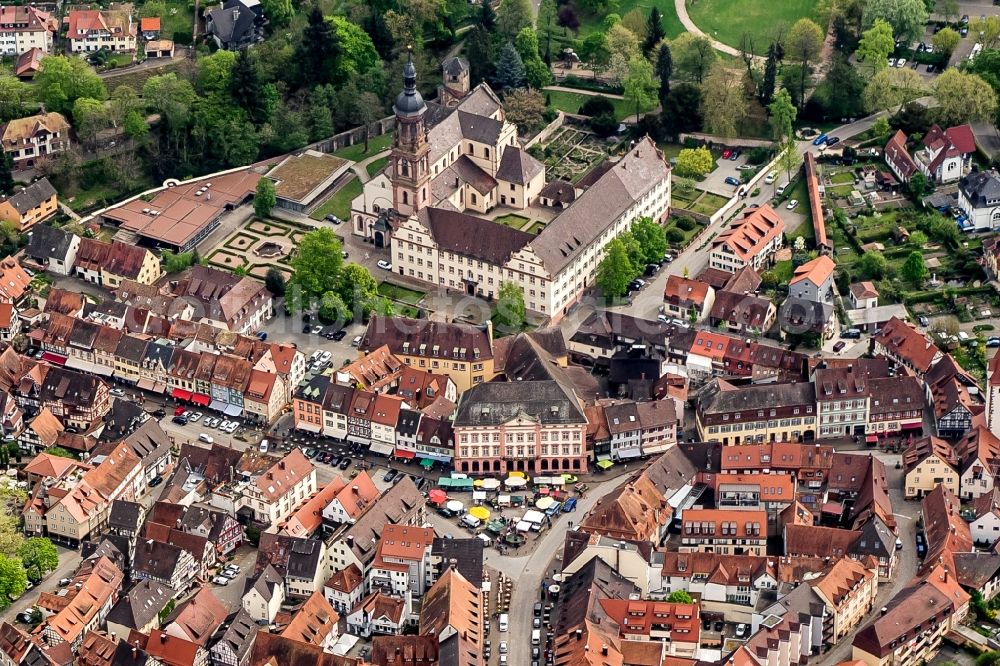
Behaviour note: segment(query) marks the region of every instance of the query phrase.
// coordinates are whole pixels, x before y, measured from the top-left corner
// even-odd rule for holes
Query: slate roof
[[[487,383],[474,386],[462,395],[454,421],[455,426],[482,426],[503,424],[522,413],[543,424],[558,424],[585,423],[586,419],[578,400],[570,391],[555,381],[527,381],[503,383]]]
[[[442,64],[442,69],[445,74],[457,76],[469,71],[469,62],[463,57],[454,56],[446,59]]]
[[[232,8],[223,7],[211,11],[209,15],[211,30],[225,44],[241,41],[253,28],[256,15],[251,11],[238,6],[235,13]]]
[[[222,645],[228,647],[236,658],[238,664],[243,664],[252,650],[260,628],[251,617],[247,611],[241,608],[232,619],[222,636],[212,647],[211,651],[214,653],[221,650]]]
[[[25,251],[27,256],[35,258],[65,260],[74,236],[67,232],[49,225],[42,224],[34,226],[29,234],[29,240]]]
[[[574,187],[571,183],[561,180],[554,180],[547,183],[542,189],[539,194],[539,198],[546,198],[558,203],[565,205],[572,203],[576,197],[576,192]]]
[[[536,236],[493,221],[447,209],[427,207],[420,210],[416,216],[420,224],[428,229],[441,250],[458,254],[497,265],[505,264],[514,253],[524,249]]]
[[[455,559],[455,565],[464,578],[478,588],[482,588],[483,575],[484,551],[485,547],[483,541],[477,538],[456,538],[452,539],[440,538],[435,538],[432,544],[431,551],[431,557],[441,558],[441,566],[442,570],[450,566],[451,561]]]
[[[176,594],[175,590],[164,584],[157,581],[147,579],[138,581],[127,594],[123,595],[112,608],[107,617],[107,621],[135,629],[143,628],[154,620],[170,599]]]
[[[16,210],[23,215],[57,195],[56,191],[47,178],[43,178],[11,195],[7,201]]]
[[[108,519],[108,527],[138,534],[143,518],[143,508],[141,504],[134,502],[119,499],[112,502],[111,510]]]
[[[968,174],[960,180],[959,186],[974,208],[984,208],[990,205],[995,205],[1000,199],[1000,177],[993,171],[979,171]]]
[[[544,165],[528,153],[517,146],[507,146],[504,151],[496,175],[497,180],[523,185],[527,184],[538,175],[545,171]]]

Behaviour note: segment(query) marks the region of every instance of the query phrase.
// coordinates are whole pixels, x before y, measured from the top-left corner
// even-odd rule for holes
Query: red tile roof
[[[705,302],[710,286],[704,282],[675,275],[670,275],[667,281],[664,293],[664,300],[672,305],[686,306],[693,305],[700,308]]]

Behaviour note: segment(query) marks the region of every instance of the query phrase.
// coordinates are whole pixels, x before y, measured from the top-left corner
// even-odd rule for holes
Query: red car
[[[179,416],[183,414],[187,411],[184,407],[180,406],[179,406],[175,408],[174,414],[175,416]]]
[[[732,152],[730,149],[727,149],[723,151],[722,155],[722,159],[726,159],[727,160],[729,159]]]

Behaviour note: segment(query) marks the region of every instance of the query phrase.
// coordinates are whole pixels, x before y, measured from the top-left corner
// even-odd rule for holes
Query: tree
[[[34,97],[34,91],[30,85],[11,75],[0,75],[0,123],[25,116],[27,105]]]
[[[47,56],[42,59],[39,72],[35,75],[34,82],[38,101],[44,104],[47,110],[70,114],[75,101],[80,98],[89,98],[101,101],[107,98],[107,91],[103,82],[82,58],[63,56]]]
[[[642,217],[635,221],[630,229],[631,236],[638,242],[642,252],[643,263],[648,264],[661,261],[667,249],[666,239],[663,228],[649,217]]]
[[[879,143],[883,144],[887,141],[892,130],[888,120],[884,117],[878,117],[872,127],[872,133],[878,138]]]
[[[648,111],[655,107],[657,101],[658,83],[654,75],[652,66],[648,60],[641,56],[634,56],[629,64],[629,72],[624,81],[624,100],[627,106],[635,109],[637,122],[641,112]]]
[[[250,49],[242,49],[239,53],[231,72],[229,93],[235,104],[246,111],[256,126],[268,121],[278,101],[277,93],[272,85],[266,84],[257,65],[256,58]]]
[[[702,103],[702,112],[705,130],[716,135],[726,137],[735,137],[738,133],[739,126],[746,114],[747,110],[745,90],[741,79],[721,61],[714,64],[710,73],[703,84]]]
[[[543,116],[545,109],[545,101],[543,95],[535,89],[516,89],[507,94],[504,100],[504,107],[507,120],[515,124],[520,130],[525,133],[538,126],[543,122]]]
[[[76,131],[79,137],[86,143],[93,143],[99,132],[107,127],[107,113],[103,102],[91,98],[81,97],[76,100],[73,105],[73,118]]]
[[[871,251],[863,254],[859,261],[859,268],[862,274],[871,279],[881,279],[887,275],[889,266],[885,257],[881,252],[875,251]]]
[[[977,74],[965,73],[953,68],[949,68],[934,80],[933,87],[935,97],[938,102],[938,114],[941,123],[950,126],[971,122],[992,120],[997,110],[997,93]]]
[[[639,40],[636,34],[623,25],[619,23],[614,25],[607,31],[606,36],[608,48],[612,58],[617,54],[627,63],[631,62],[632,58],[641,54],[639,46]]]
[[[824,78],[817,87],[810,100],[810,104],[814,103],[825,111],[826,117],[836,119],[854,117],[862,115],[863,110],[862,101],[865,84],[857,69],[845,57],[835,57],[828,68]]]
[[[265,218],[269,216],[273,208],[276,204],[276,192],[274,182],[268,178],[261,178],[257,184],[254,199],[254,211],[257,216]]]
[[[344,324],[353,320],[350,309],[339,294],[331,290],[323,293],[319,299],[319,304],[317,312],[319,318],[323,323],[330,324]]]
[[[718,57],[717,53],[708,38],[685,32],[671,43],[675,71],[679,77],[701,83]]]
[[[777,93],[772,103],[768,106],[773,138],[780,143],[793,138],[793,127],[797,111],[787,90],[783,89]]]
[[[580,25],[580,21],[576,11],[572,4],[564,4],[559,8],[557,16],[557,24],[562,27],[575,33],[579,30]]]
[[[13,192],[15,185],[12,173],[13,167],[12,153],[0,151],[0,194],[8,194]]]
[[[959,0],[937,0],[936,7],[937,13],[943,16],[948,24],[956,22],[959,17],[960,9]]]
[[[659,99],[661,106],[665,106],[667,97],[670,91],[670,82],[673,72],[673,64],[671,51],[668,44],[665,40],[661,42],[656,54],[656,74],[659,79]]]
[[[492,34],[479,25],[471,30],[466,41],[466,51],[470,65],[470,76],[474,84],[492,77],[493,69],[493,63],[496,58],[496,46]]]
[[[761,104],[765,105],[769,105],[773,99],[777,82],[778,63],[776,46],[772,43],[769,47],[759,97]]]
[[[634,34],[639,41],[640,45],[644,42],[647,36],[647,25],[648,15],[644,13],[641,8],[637,7],[631,10],[621,17],[620,24]]]
[[[800,105],[804,105],[806,85],[811,62],[818,57],[822,49],[824,37],[822,31],[818,25],[809,19],[804,18],[797,21],[790,30],[786,41],[784,45],[786,53],[791,59],[796,61],[800,64],[799,89],[799,95]]]
[[[752,67],[755,56],[752,33],[744,31],[741,36],[739,50],[740,56],[744,63],[748,74],[752,74]]]
[[[921,76],[914,70],[907,68],[887,68],[877,72],[865,88],[864,99],[866,109],[873,112],[902,106],[923,94],[925,84]]]
[[[231,74],[238,55],[233,51],[219,50],[213,54],[199,58],[197,62],[197,74],[196,81],[199,90],[206,94],[212,93],[227,94],[231,88]]]
[[[27,588],[27,573],[19,558],[0,553],[0,609],[8,607],[12,600],[21,596]]]
[[[505,281],[500,284],[495,311],[492,318],[495,326],[503,333],[507,334],[521,331],[524,327],[526,311],[523,288],[513,282]]]
[[[587,63],[593,71],[595,79],[598,73],[604,71],[610,63],[611,53],[608,48],[606,35],[601,32],[594,32],[589,35],[582,41],[579,51],[579,56],[583,62]]]
[[[579,114],[591,117],[607,114],[614,114],[615,110],[613,102],[607,97],[603,95],[593,95],[587,97],[586,101],[582,104],[579,110]]]
[[[913,251],[908,256],[900,270],[901,276],[915,286],[919,286],[927,276],[927,269],[921,252],[917,251]]]
[[[790,140],[785,142],[781,148],[778,157],[778,164],[786,172],[786,178],[785,182],[791,182],[791,173],[798,170],[800,156],[795,147],[795,142]],[[777,188],[777,182],[774,183],[775,191]]]
[[[930,190],[930,185],[927,178],[923,173],[918,171],[912,175],[908,186],[911,194],[917,201],[921,200]],[[921,232],[913,232],[916,233],[923,233]]]
[[[482,0],[479,5],[478,25],[488,32],[493,33],[497,28],[497,16],[490,0]]]
[[[282,272],[276,268],[270,267],[265,276],[265,286],[272,295],[280,297],[284,295],[286,288],[286,283],[285,278]]]
[[[1000,37],[1000,16],[994,15],[990,15],[983,18],[978,18],[971,21],[969,26],[970,30],[977,33],[981,33],[980,41],[985,49],[991,49],[995,48]]]
[[[675,173],[680,176],[690,178],[697,177],[701,177],[712,171],[715,165],[715,161],[709,149],[705,147],[700,147],[696,148],[688,148],[680,150],[677,157],[677,163],[675,169]]]
[[[302,87],[318,84],[332,83],[336,63],[341,54],[340,42],[333,24],[325,18],[318,4],[314,4],[308,14],[307,23],[295,48],[294,61],[297,65],[299,83]]]
[[[168,250],[164,250],[161,255],[163,271],[168,274],[174,274],[182,272],[191,266],[194,262],[194,257],[193,253],[175,253]]]
[[[615,238],[608,244],[606,253],[599,265],[595,282],[608,299],[623,295],[635,271],[621,238]]]
[[[378,283],[367,268],[358,264],[347,264],[342,267],[338,279],[338,287],[337,292],[349,309],[356,313],[369,313],[373,301],[378,295],[377,291]]]
[[[59,566],[58,552],[49,538],[41,537],[33,537],[25,540],[21,546],[18,553],[25,570],[34,581],[39,581],[47,572],[55,570]]]
[[[908,240],[909,244],[919,248],[927,244],[928,238],[924,232],[917,230],[910,233]],[[912,186],[912,179],[911,184]]]
[[[928,15],[924,0],[865,0],[862,16],[862,27],[867,29],[873,26],[878,19],[882,19],[891,25],[896,38],[905,42],[911,42],[922,36]]]
[[[669,595],[666,600],[669,603],[692,604],[695,602],[688,592],[681,590],[676,590]]]
[[[513,40],[523,28],[534,26],[533,11],[530,0],[503,0],[497,14],[497,26],[500,37],[509,40]]]
[[[294,11],[291,0],[262,0],[262,6],[265,16],[272,27],[283,27],[287,26],[294,15]]]
[[[507,42],[502,48],[496,63],[494,79],[497,87],[502,90],[508,90],[522,88],[526,84],[524,65],[519,54],[511,43]]]
[[[536,31],[530,27],[526,27],[518,34],[514,44],[523,62],[528,85],[533,88],[540,89],[550,84],[552,80],[552,75],[550,69],[539,55],[538,38]]]
[[[342,16],[335,16],[326,20],[332,24],[339,49],[339,53],[331,79],[334,83],[344,83],[358,78],[373,79],[372,84],[377,88],[381,83],[382,64],[379,54],[371,37],[364,29]],[[417,59],[419,53],[414,56]]]
[[[888,58],[892,53],[895,47],[895,41],[892,30],[892,26],[885,20],[878,18],[868,30],[863,33],[857,51],[858,60],[864,62],[875,72],[888,66]]]
[[[701,90],[696,84],[683,82],[671,87],[661,114],[661,122],[667,134],[674,137],[681,133],[700,130],[702,124],[701,109]]]
[[[297,297],[307,298],[317,298],[328,292],[334,291],[338,285],[338,278],[342,263],[342,246],[331,229],[323,227],[307,233],[302,238],[298,246],[297,251],[291,262],[294,273],[289,285],[298,290]]]
[[[662,15],[659,9],[654,5],[649,12],[646,24],[646,34],[642,48],[644,55],[649,56],[657,46],[665,37],[665,32],[662,23]]]
[[[961,37],[959,33],[950,27],[945,27],[932,36],[932,42],[935,52],[943,54],[945,58],[949,58],[960,41]]]
[[[130,111],[125,117],[123,125],[123,130],[126,136],[135,141],[139,141],[143,139],[148,135],[149,129],[146,121],[138,111]]]
[[[545,41],[545,46],[543,58],[546,63],[551,63],[552,56],[551,51],[551,44],[553,27],[556,20],[556,5],[555,0],[540,0],[537,16],[536,24],[538,33]]]

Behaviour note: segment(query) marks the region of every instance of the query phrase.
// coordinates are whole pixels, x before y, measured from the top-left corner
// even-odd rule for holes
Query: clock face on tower
[[[403,71],[403,89],[397,97],[393,107],[396,118],[395,130],[396,134],[391,157],[394,166],[392,170],[393,202],[395,209],[404,215],[415,214],[427,201],[429,177],[428,158],[430,147],[426,140],[426,129],[424,120],[426,106],[416,86],[417,73],[410,54]]]

